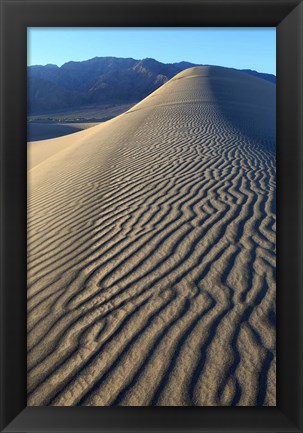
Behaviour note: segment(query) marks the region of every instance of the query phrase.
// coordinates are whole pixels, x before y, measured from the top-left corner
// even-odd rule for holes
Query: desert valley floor
[[[28,406],[46,405],[207,406],[276,406],[275,303],[276,292],[275,271],[275,173],[275,85],[262,79],[221,67],[196,67],[183,71],[125,113],[100,125],[60,138],[29,143],[28,149]]]

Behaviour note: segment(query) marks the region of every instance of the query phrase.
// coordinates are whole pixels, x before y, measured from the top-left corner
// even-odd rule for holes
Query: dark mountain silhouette
[[[96,57],[89,60],[80,62],[69,61],[60,67],[50,64],[43,66],[28,66],[28,114],[42,114],[86,106],[96,106],[102,104],[125,104],[138,102],[162,85],[175,75],[183,70],[197,65],[187,62],[182,62],[170,64],[165,64],[150,58],[138,60],[130,58]],[[276,82],[276,76],[269,74],[260,73],[250,70],[243,70],[243,72],[272,82]]]

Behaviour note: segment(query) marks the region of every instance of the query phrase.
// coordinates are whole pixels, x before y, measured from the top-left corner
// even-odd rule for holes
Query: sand
[[[28,406],[106,405],[145,406],[276,406],[275,303],[276,293],[275,270],[276,223],[275,206],[275,85],[240,72],[218,67],[196,67],[183,71],[127,112],[105,123],[62,138],[38,142],[29,148],[28,195]]]
[[[32,142],[44,140],[58,137],[67,135],[78,132],[96,125],[98,122],[73,122],[69,123],[65,122],[40,122],[42,121],[36,122],[28,122],[27,127],[27,140]]]

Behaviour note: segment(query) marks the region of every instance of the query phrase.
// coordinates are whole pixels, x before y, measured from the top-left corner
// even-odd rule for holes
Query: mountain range
[[[104,57],[96,57],[89,60],[77,62],[73,61],[68,62],[59,67],[53,64],[28,66],[28,115],[34,115],[58,112],[76,108],[109,104],[131,104],[141,100],[165,83],[175,75],[188,68],[196,66],[204,66],[183,61],[178,63],[166,64],[150,58],[139,60],[128,58]],[[275,75],[257,72],[253,70],[241,70],[242,72],[276,83]]]

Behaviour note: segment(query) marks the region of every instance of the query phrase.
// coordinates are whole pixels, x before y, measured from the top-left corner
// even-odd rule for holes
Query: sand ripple
[[[29,153],[28,238],[28,405],[202,405],[215,406],[276,405],[275,341],[275,220],[275,87],[272,83],[223,68],[199,67],[182,72],[129,111],[108,122],[73,135],[36,144]]]

